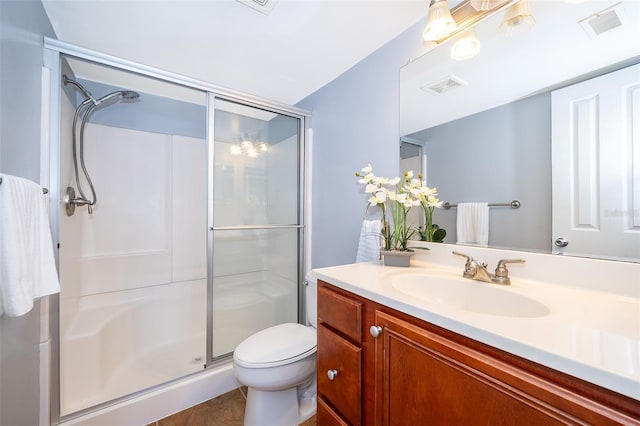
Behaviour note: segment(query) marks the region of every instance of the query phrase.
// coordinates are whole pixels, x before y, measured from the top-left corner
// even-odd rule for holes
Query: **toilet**
[[[240,343],[235,350],[233,360],[234,375],[239,382],[248,387],[244,421],[244,426],[292,426],[300,424],[315,414],[316,408],[317,299],[317,280],[308,274],[305,280],[305,290],[308,326],[295,323],[280,324],[255,333]]]

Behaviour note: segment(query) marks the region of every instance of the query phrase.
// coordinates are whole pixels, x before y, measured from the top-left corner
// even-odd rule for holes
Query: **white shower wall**
[[[74,216],[61,215],[60,232],[60,270],[62,289],[60,301],[61,369],[61,411],[63,415],[201,370],[205,362],[206,288],[206,148],[204,140],[182,136],[161,134],[90,124],[85,128],[85,159],[98,195],[93,215],[89,215],[86,208],[78,208]],[[70,150],[63,149],[63,158],[71,158]],[[74,174],[67,172],[65,177],[70,184]]]

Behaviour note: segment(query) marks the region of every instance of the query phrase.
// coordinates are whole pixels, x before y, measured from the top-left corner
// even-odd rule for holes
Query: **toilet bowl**
[[[234,374],[237,380],[248,387],[244,426],[294,426],[313,416],[316,410],[316,391],[317,313],[316,309],[317,297],[317,281],[309,275],[305,278],[307,316],[310,326],[293,323],[280,324],[257,332],[240,343],[234,351]]]

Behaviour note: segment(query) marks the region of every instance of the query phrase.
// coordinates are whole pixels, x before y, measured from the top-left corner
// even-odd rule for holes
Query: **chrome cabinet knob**
[[[327,376],[330,381],[332,381],[337,377],[338,373],[338,371],[334,369],[332,370],[328,370],[327,372]]]
[[[560,237],[556,239],[554,243],[556,247],[565,247],[570,243],[565,238],[561,237]]]
[[[382,332],[382,327],[380,326],[374,325],[370,327],[370,334],[375,338],[379,336]]]

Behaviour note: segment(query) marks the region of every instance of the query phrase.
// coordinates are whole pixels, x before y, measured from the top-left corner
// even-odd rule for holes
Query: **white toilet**
[[[234,374],[237,380],[248,387],[247,399],[244,422],[244,426],[293,426],[303,422],[315,414],[316,408],[317,300],[317,280],[308,274],[305,280],[307,317],[310,326],[293,323],[280,324],[258,332],[241,342],[234,351]]]

